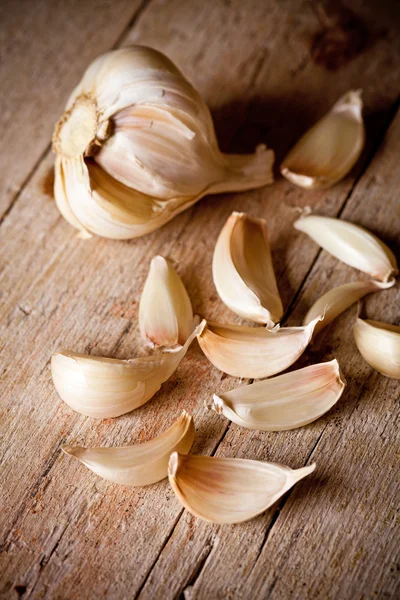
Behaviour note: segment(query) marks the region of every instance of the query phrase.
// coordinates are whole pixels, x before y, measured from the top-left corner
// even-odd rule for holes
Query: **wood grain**
[[[366,421],[367,411],[357,412],[362,378],[366,368],[350,344],[342,347],[344,361],[354,381],[342,403],[332,413],[307,428],[282,435],[243,431],[202,408],[212,392],[233,387],[237,382],[211,367],[197,346],[192,347],[176,373],[150,403],[135,412],[115,420],[94,421],[74,413],[55,395],[48,364],[52,352],[60,345],[95,354],[128,357],[141,352],[136,317],[139,298],[151,257],[160,252],[176,261],[197,311],[214,319],[238,321],[218,300],[211,279],[211,257],[217,234],[231,211],[238,208],[269,220],[278,280],[285,306],[289,307],[304,288],[293,317],[298,322],[321,280],[333,285],[345,277],[342,265],[324,266],[326,259],[312,242],[291,231],[297,209],[311,203],[317,212],[334,215],[345,209],[354,220],[371,219],[373,229],[390,243],[396,238],[396,180],[389,166],[396,160],[398,117],[387,140],[380,142],[395,111],[400,75],[393,67],[400,55],[394,15],[374,4],[353,3],[355,15],[361,12],[370,36],[358,52],[344,63],[337,72],[325,66],[323,36],[339,27],[346,33],[344,10],[303,2],[192,2],[151,0],[122,43],[146,43],[165,51],[184,71],[211,105],[224,151],[250,151],[261,140],[276,148],[280,158],[304,128],[324,113],[342,92],[351,87],[364,87],[369,144],[356,170],[329,192],[304,192],[279,179],[274,186],[252,193],[208,198],[152,235],[128,243],[96,239],[80,241],[58,213],[45,185],[52,167],[51,155],[44,158],[3,222],[1,232],[6,253],[2,253],[2,306],[1,335],[3,396],[1,420],[3,433],[1,477],[4,482],[0,521],[2,549],[0,564],[2,594],[9,598],[178,597],[183,591],[186,598],[254,597],[267,595],[283,599],[290,588],[300,597],[325,597],[333,577],[342,598],[354,598],[360,569],[366,572],[362,587],[392,594],[394,588],[385,577],[390,570],[392,541],[382,542],[376,569],[366,548],[354,572],[330,568],[315,594],[312,582],[319,572],[314,563],[303,564],[309,538],[317,554],[325,535],[337,541],[324,545],[325,560],[353,557],[365,533],[372,542],[391,529],[381,524],[374,529],[372,515],[364,530],[363,512],[352,521],[352,500],[360,497],[348,483],[352,473],[363,491],[383,483],[381,501],[390,512],[395,491],[387,476],[373,480],[382,448],[375,438],[372,455],[346,469],[343,487],[339,486],[348,441],[359,426],[352,453],[382,429],[382,403]],[[301,483],[283,504],[282,514],[274,510],[245,525],[223,528],[199,522],[182,510],[165,481],[145,489],[128,490],[105,482],[59,453],[61,444],[118,445],[146,440],[166,429],[184,407],[194,414],[197,430],[194,452],[269,459],[300,467],[315,453],[320,468],[314,478]],[[349,328],[336,332],[334,325],[321,335],[325,343],[311,350],[305,360],[328,360]],[[361,401],[369,406],[395,388],[386,379],[372,374]],[[349,501],[345,512],[351,539],[332,536],[338,521],[334,499],[337,486],[341,502]],[[72,80],[91,57],[66,64]],[[382,451],[386,466],[395,458],[391,448]],[[87,25],[75,31],[82,44]],[[288,555],[291,537],[295,545],[293,561]],[[376,208],[384,188],[386,201]],[[375,296],[382,303],[389,291]],[[105,10],[92,18],[105,19]],[[395,426],[387,415],[388,431]],[[74,83],[66,81],[64,95]],[[335,443],[342,453],[335,459]],[[307,576],[296,578],[302,567]],[[378,156],[369,163],[378,146]]]

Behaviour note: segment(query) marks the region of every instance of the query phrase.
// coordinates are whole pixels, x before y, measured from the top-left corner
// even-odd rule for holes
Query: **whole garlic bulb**
[[[71,94],[64,113],[56,126],[53,138],[53,148],[56,154],[55,175],[55,197],[60,212],[75,227],[89,234],[93,233],[107,238],[126,239],[141,236],[156,229],[193,204],[206,194],[245,190],[260,187],[272,182],[273,152],[262,145],[251,155],[227,155],[220,152],[209,110],[198,94],[169,59],[154,49],[137,46],[109,52],[98,58],[89,66],[81,81]]]

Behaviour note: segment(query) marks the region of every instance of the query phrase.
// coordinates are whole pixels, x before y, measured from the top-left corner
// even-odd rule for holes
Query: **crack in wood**
[[[117,339],[112,349],[111,354],[115,354],[119,348],[125,336],[126,335],[130,332],[133,326],[133,324],[131,321],[123,330]]]
[[[8,533],[5,537],[4,541],[0,546],[0,553],[8,551],[12,542],[12,535],[17,525],[25,512],[25,510],[30,502],[35,499],[42,485],[44,480],[50,472],[57,460],[60,454],[60,448],[65,442],[65,438],[62,438],[57,444],[46,465],[43,471],[31,488],[27,495],[10,528]]]
[[[111,48],[111,50],[120,47],[124,42],[133,28],[146,10],[151,4],[152,0],[142,0],[142,1],[138,8],[136,8],[130,20],[121,33],[114,44]]]
[[[47,476],[50,472],[60,455],[60,451],[61,447],[65,442],[65,438],[62,438],[57,444],[49,460],[48,461],[46,466],[35,486],[34,486],[30,495],[30,499],[34,499],[39,491],[43,481]]]
[[[55,542],[52,548],[49,553],[43,556],[39,563],[39,569],[37,572],[37,576],[32,588],[28,591],[28,595],[26,596],[26,600],[31,597],[37,586],[40,580],[41,573],[49,562],[59,546],[61,541],[67,530],[69,525],[68,521],[63,528],[58,538]]]
[[[198,578],[208,562],[208,560],[214,548],[214,544],[212,538],[209,544],[205,547],[201,557],[200,558],[198,565],[196,565],[191,576],[185,586],[180,595],[180,600],[186,600],[186,595],[193,587]]]
[[[181,509],[178,514],[174,521],[172,526],[166,538],[161,547],[159,552],[153,562],[149,570],[146,574],[141,585],[140,586],[134,597],[134,600],[139,599],[140,594],[144,588],[148,580],[151,575],[152,571],[160,556],[162,552],[170,540],[181,517],[184,512],[184,509]]]

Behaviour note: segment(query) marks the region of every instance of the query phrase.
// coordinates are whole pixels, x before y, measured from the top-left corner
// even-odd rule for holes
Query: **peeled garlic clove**
[[[285,158],[281,166],[281,172],[289,181],[303,188],[326,188],[333,185],[344,177],[352,168],[357,161],[363,149],[365,141],[365,133],[362,115],[363,104],[361,98],[361,90],[347,92],[338,100],[326,116],[319,121],[298,141]]]
[[[310,309],[303,320],[303,325],[307,325],[319,315],[325,311],[323,320],[317,323],[314,330],[314,336],[337,317],[355,303],[368,294],[389,288],[394,285],[395,280],[393,279],[387,282],[367,281],[359,281],[344,284],[330,290],[318,299]]]
[[[261,145],[253,155],[225,155],[219,150],[210,113],[204,102],[176,67],[162,54],[150,48],[135,46],[108,52],[94,61],[70,96],[65,112],[56,126],[53,138],[53,148],[57,156],[55,195],[57,204],[61,212],[74,227],[109,238],[125,239],[143,235],[160,227],[206,194],[245,190],[260,187],[272,182],[273,153]]]
[[[393,274],[398,272],[396,259],[393,253],[381,240],[364,228],[344,220],[316,215],[306,215],[297,220],[293,225],[296,229],[305,233],[324,249],[341,261],[381,281],[387,282]]]
[[[184,410],[178,420],[167,430],[159,436],[149,441],[134,446],[89,448],[64,446],[62,450],[67,454],[76,458],[92,471],[104,479],[127,486],[146,486],[159,481],[168,476],[168,464],[171,453],[176,451],[185,454],[189,451],[194,441],[195,431],[193,417]]]
[[[280,431],[294,429],[308,424],[314,421],[331,409],[341,396],[346,383],[342,380],[338,363],[336,359],[329,362],[312,365],[280,376],[237,388],[218,396],[214,394],[213,402],[210,408],[221,414],[238,425],[251,429],[267,431]]]
[[[266,324],[269,329],[273,328],[283,315],[283,308],[276,282],[268,240],[267,228],[265,220],[250,217],[243,213],[234,212],[228,219],[219,236],[215,249],[213,259],[213,279],[221,300],[234,312],[239,315],[257,322]]]
[[[233,524],[249,520],[264,512],[297,482],[314,471],[315,464],[294,470],[282,465],[252,460],[199,456],[186,456],[174,452],[171,456],[168,469],[169,481],[176,495],[185,508],[194,515],[204,520],[221,524]]]
[[[178,345],[183,345],[192,332],[194,327],[192,306],[187,292],[179,276],[169,261],[161,256],[157,256],[152,259],[148,276],[146,280],[140,301],[139,310],[139,324],[142,337],[154,346],[172,347]]]
[[[363,358],[367,361],[369,365],[380,373],[389,378],[400,379],[400,327],[385,323],[372,320],[365,320],[357,318],[353,331],[356,344]]]
[[[196,336],[199,335],[205,325],[204,320],[193,332],[182,347],[176,350],[128,360],[122,360],[85,355],[66,350],[62,350],[52,356],[51,365],[53,381],[60,396],[72,409],[84,415],[102,419],[115,417],[131,411],[143,405],[159,390],[161,386],[174,372],[185,355],[189,346]]]
[[[225,325],[208,322],[197,338],[203,351],[212,364],[222,371],[233,376],[245,378],[260,378],[272,376],[284,370],[294,363],[304,351],[311,339],[316,323],[324,317],[320,316],[305,327],[287,327],[281,328],[277,331],[270,331],[262,327],[251,327],[232,325]]]

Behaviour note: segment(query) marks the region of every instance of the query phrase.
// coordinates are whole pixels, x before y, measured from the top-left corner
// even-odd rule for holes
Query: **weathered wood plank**
[[[177,260],[197,310],[215,318],[232,319],[216,297],[210,278],[211,256],[217,233],[230,211],[239,208],[268,218],[271,224],[279,282],[286,306],[293,298],[318,253],[315,247],[289,235],[295,207],[312,201],[321,212],[336,214],[354,184],[354,173],[328,194],[300,192],[283,181],[260,192],[208,199],[149,237],[130,243],[77,240],[41,189],[51,163],[48,157],[3,224],[3,236],[9,250],[4,258],[4,312],[9,328],[2,331],[2,346],[7,341],[3,430],[8,432],[3,474],[8,493],[0,519],[6,550],[1,557],[4,587],[8,594],[17,585],[26,586],[28,597],[74,597],[134,595],[140,589],[182,513],[165,482],[144,490],[125,490],[103,482],[59,454],[59,443],[120,444],[148,439],[166,427],[184,407],[195,414],[198,431],[194,452],[212,453],[228,426],[224,421],[202,411],[202,403],[213,391],[236,384],[213,369],[195,347],[175,375],[150,404],[121,419],[96,423],[72,413],[55,395],[48,369],[48,358],[60,343],[98,354],[128,356],[137,349],[136,306],[151,256],[162,252]],[[377,42],[380,52],[367,51],[334,76],[308,59],[308,38],[319,29],[315,16],[306,3],[293,10],[292,3],[217,4],[210,10],[208,3],[175,1],[170,3],[154,2],[144,11],[129,40],[150,44],[167,52],[188,74],[216,111],[218,126],[227,148],[244,150],[258,141],[278,141],[281,154],[293,139],[289,136],[319,116],[346,87],[370,85],[367,100],[370,110],[382,110],[386,119],[395,99],[399,75],[389,64],[398,51],[391,33]],[[171,597],[190,582],[212,545],[215,528],[205,529],[202,538],[199,523],[185,515],[191,547],[184,565],[170,552],[170,572],[175,574],[173,585],[165,588]],[[296,432],[289,439],[301,449],[293,454],[275,444],[267,458],[292,457],[293,467],[305,460],[312,448]],[[256,435],[240,438],[226,438],[238,455],[262,450]],[[262,542],[257,526],[242,538],[254,560]],[[275,52],[284,44],[288,51],[277,65]],[[375,140],[380,128],[372,128],[371,140]],[[320,432],[316,423],[313,441]],[[173,569],[179,563],[179,576]],[[246,122],[251,126],[247,137]],[[37,213],[32,214],[33,200]]]
[[[369,368],[357,351],[351,334],[356,311],[354,307],[320,334],[298,365],[337,358],[349,385],[337,407],[315,423],[297,431],[274,434],[245,431],[232,424],[218,450],[218,454],[274,460],[296,466],[315,461],[318,465],[315,474],[294,488],[281,511],[273,509],[252,522],[235,527],[213,527],[197,521],[191,524],[191,545],[187,543],[189,524],[182,518],[157,562],[140,597],[145,598],[160,596],[167,590],[182,591],[182,579],[174,584],[173,572],[184,569],[188,585],[185,590],[185,598],[254,598],[343,598],[396,597],[399,540],[397,519],[399,486],[396,476],[399,450],[399,387],[397,381],[385,378]],[[396,165],[400,144],[400,112],[370,168],[358,184],[343,213],[343,217],[363,225],[380,235],[396,251],[400,250],[400,238],[398,189],[400,180]],[[308,278],[292,316],[297,324],[315,299],[332,287],[361,276],[323,251]],[[366,301],[368,317],[399,324],[400,286],[369,297]],[[190,578],[193,565],[202,566],[205,554],[207,559],[194,583]]]
[[[142,0],[91,0],[87,1],[69,0],[51,6],[47,0],[13,0],[2,4],[0,34],[0,128],[1,132],[0,143],[0,219],[9,208],[33,170],[48,148],[55,122],[61,113],[67,97],[89,62],[98,54],[107,50],[115,44],[142,4]]]

